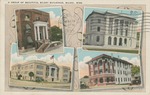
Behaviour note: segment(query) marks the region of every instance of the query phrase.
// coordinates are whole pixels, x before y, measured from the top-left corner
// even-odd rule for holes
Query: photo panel
[[[120,9],[107,8],[93,7],[84,7],[83,24],[83,49],[88,50],[108,51],[119,52],[130,53],[139,54],[141,42],[142,24],[142,17],[143,11],[141,10]]]
[[[83,50],[82,48],[78,48],[77,52],[78,54],[79,72],[79,79],[80,89],[81,91],[88,90],[112,90],[130,88],[128,89],[138,88],[142,88],[143,84],[142,65],[141,61],[141,57],[139,55],[123,53],[106,52],[100,51],[91,51]]]
[[[28,55],[33,54],[48,54],[59,53],[63,53],[64,45],[64,35],[62,21],[62,8],[60,7],[38,7],[40,8],[26,9],[16,9],[15,12],[16,28],[17,34],[17,38],[18,48],[19,54],[24,54]]]
[[[10,70],[9,81],[9,86],[12,87],[28,88],[51,90],[72,90],[73,78],[73,67],[74,67],[73,63],[74,49],[72,48],[65,47],[64,49],[64,53],[59,53],[51,55],[52,54],[42,55],[30,55],[32,56],[22,55],[18,56],[17,54],[17,50],[16,49],[17,45],[15,42],[13,45],[12,43],[11,54]]]

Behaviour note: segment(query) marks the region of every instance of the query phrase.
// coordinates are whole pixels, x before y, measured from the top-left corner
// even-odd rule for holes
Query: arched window
[[[114,45],[117,45],[117,38],[115,36],[114,41]]]
[[[98,36],[97,35],[96,41],[99,42],[100,41],[100,37]]]
[[[108,45],[111,45],[111,37],[108,37]]]
[[[30,20],[30,16],[29,15],[25,15],[25,21],[29,21]]]
[[[30,33],[31,31],[31,26],[28,24],[26,24],[25,27],[26,30],[25,31],[26,33]]]
[[[100,32],[100,27],[97,27],[97,31]]]
[[[99,82],[100,80],[100,83],[103,83],[103,78],[100,78]]]
[[[95,79],[95,83],[97,84],[98,83],[98,79]]]
[[[119,46],[122,46],[122,38],[119,38]]]
[[[125,46],[127,43],[127,39],[125,37],[124,42]]]

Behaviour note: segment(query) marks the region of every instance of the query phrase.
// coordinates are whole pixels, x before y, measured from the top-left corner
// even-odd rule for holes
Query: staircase
[[[42,44],[37,50],[38,53],[43,53],[45,49],[46,49],[49,44],[48,42],[44,42],[46,43],[42,43]]]

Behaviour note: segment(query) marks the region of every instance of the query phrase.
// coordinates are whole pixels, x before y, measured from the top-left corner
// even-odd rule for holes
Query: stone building
[[[85,63],[88,64],[89,70],[89,83],[91,86],[95,86],[95,85],[99,86],[102,85],[119,84],[130,84],[131,82],[131,68],[132,64],[131,63],[126,61],[119,58],[114,57],[107,55],[103,54],[101,55],[100,55],[96,57],[91,59],[91,60]]]
[[[135,22],[137,22],[135,18],[128,15],[115,13],[106,11],[107,12],[100,12],[94,11],[90,14],[89,14],[85,21],[86,21],[86,31],[84,35],[83,33],[84,38],[83,36],[84,40],[83,45],[98,46],[106,47],[117,48],[121,48],[132,49],[136,48],[137,38],[137,33],[136,29],[137,23]]]
[[[58,66],[54,63],[47,63],[43,61],[36,60],[32,60],[22,64],[16,64],[11,67],[11,73],[10,78],[14,79],[25,80],[29,80],[36,81],[38,79],[43,79],[44,81],[53,82],[61,82],[66,83],[70,82],[70,72],[71,72],[69,67],[65,66]],[[34,76],[30,76],[29,73],[31,73],[32,71],[33,75]]]

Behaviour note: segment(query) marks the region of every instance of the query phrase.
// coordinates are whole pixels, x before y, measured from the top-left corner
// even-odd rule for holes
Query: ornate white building
[[[132,49],[136,48],[137,36],[137,32],[135,31],[136,27],[136,19],[130,16],[123,14],[114,13],[110,12],[107,11],[103,13],[94,11],[86,18],[86,31],[84,35],[84,40],[83,44],[86,45],[101,46],[115,48],[125,48]]]

